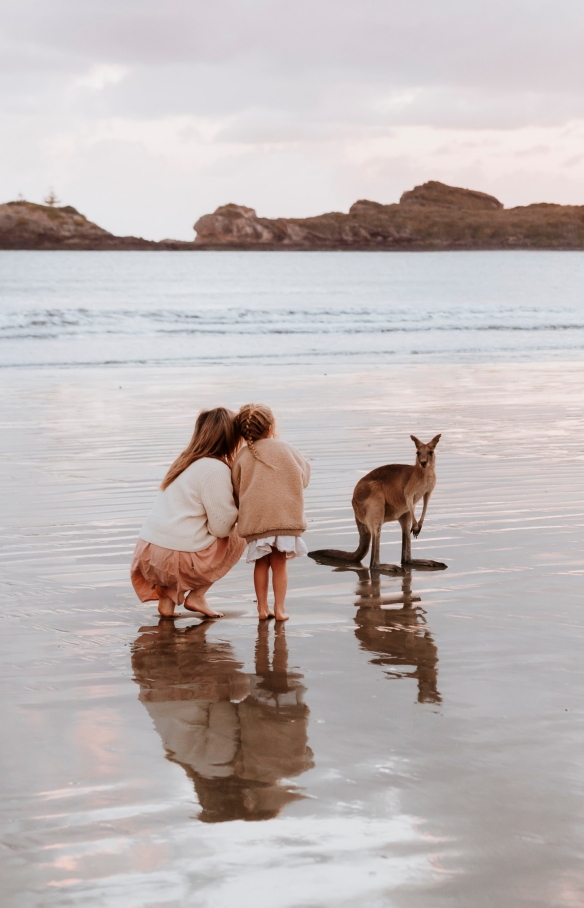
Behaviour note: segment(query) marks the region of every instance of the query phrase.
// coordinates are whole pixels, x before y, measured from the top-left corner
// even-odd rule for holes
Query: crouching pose
[[[237,513],[229,469],[242,440],[235,424],[236,414],[223,407],[199,413],[190,444],[172,464],[162,483],[150,513],[142,527],[131,567],[131,577],[134,588],[141,601],[158,600],[158,610],[163,617],[172,618],[175,614],[175,607],[183,603],[186,609],[211,618],[223,617],[206,600],[206,591],[233,567],[242,555],[245,545],[235,529]]]

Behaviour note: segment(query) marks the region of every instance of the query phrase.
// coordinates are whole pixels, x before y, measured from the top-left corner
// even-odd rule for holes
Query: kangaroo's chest
[[[414,502],[417,503],[424,495],[433,491],[436,481],[435,474],[425,470],[421,476],[412,477],[410,494],[412,494]]]

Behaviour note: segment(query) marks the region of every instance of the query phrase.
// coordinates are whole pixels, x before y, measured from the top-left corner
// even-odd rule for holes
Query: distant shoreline
[[[507,209],[494,197],[475,190],[463,189],[431,181],[403,194],[399,203],[386,205],[362,199],[352,205],[348,213],[334,212],[307,218],[262,218],[251,208],[234,204],[221,205],[214,213],[203,215],[194,226],[196,237],[192,242],[169,239],[152,241],[137,237],[118,237],[93,223],[71,206],[38,205],[21,200],[0,205],[0,249],[47,251],[164,251],[193,252],[216,251],[275,251],[388,252],[544,250],[553,251],[584,251],[584,207],[541,203]]]
[[[432,253],[436,254],[445,253],[502,252],[506,253],[525,252],[584,252],[584,245],[580,247],[569,246],[531,247],[510,248],[506,247],[472,247],[410,248],[338,247],[313,248],[291,247],[205,246],[192,243],[189,248],[176,248],[159,245],[151,240],[152,246],[147,248],[117,247],[91,247],[61,246],[37,248],[33,247],[0,247],[0,252],[66,252],[77,253],[81,252],[102,253],[117,252],[136,253],[145,252],[162,253],[166,252],[197,253],[217,252],[224,253],[236,252],[257,253],[304,253],[383,254],[414,253],[412,254]]]

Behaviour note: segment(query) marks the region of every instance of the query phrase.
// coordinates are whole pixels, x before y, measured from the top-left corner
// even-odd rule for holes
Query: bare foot
[[[282,609],[275,607],[275,617],[276,621],[285,621],[289,620],[289,615]]]
[[[258,616],[260,620],[267,620],[275,617],[273,613],[269,611],[269,608],[264,609],[260,610],[258,607]]]
[[[188,611],[197,612],[211,618],[217,618],[224,617],[224,613],[218,612],[212,609],[209,605],[204,595],[197,596],[196,594],[190,593],[185,600],[184,606]]]
[[[158,608],[159,614],[163,617],[174,617],[175,604],[171,598],[167,597],[159,598],[158,604]]]

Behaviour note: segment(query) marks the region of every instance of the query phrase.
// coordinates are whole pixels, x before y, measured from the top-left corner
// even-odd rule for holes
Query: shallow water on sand
[[[527,364],[511,366],[413,366],[331,370],[155,368],[7,370],[0,401],[2,517],[0,556],[3,590],[0,678],[2,686],[2,904],[12,908],[174,906],[281,908],[345,906],[580,906],[584,899],[583,641],[582,365]],[[257,628],[249,567],[243,561],[212,592],[228,617],[202,626],[193,616],[159,624],[153,604],[138,604],[128,583],[128,565],[139,526],[165,468],[186,440],[197,408],[220,401],[236,406],[246,399],[268,399],[280,418],[280,433],[312,459],[313,477],[307,496],[309,548],[352,545],[356,537],[349,501],[358,476],[385,461],[412,462],[411,430],[424,439],[442,431],[437,464],[438,483],[414,554],[448,562],[448,571],[388,577],[322,567],[307,559],[290,564],[289,624]],[[400,536],[393,524],[384,529],[383,560],[397,560]]]

